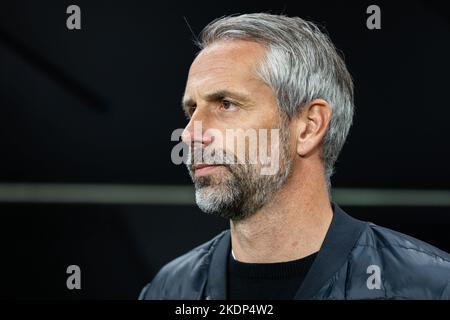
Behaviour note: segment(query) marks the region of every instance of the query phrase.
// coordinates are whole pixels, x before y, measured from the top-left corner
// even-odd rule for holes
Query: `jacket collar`
[[[367,224],[355,219],[346,214],[337,204],[332,203],[333,211],[333,216],[331,224],[326,235],[323,243],[309,271],[302,284],[295,295],[294,299],[311,299],[341,267],[342,265],[346,263],[352,250]]]
[[[226,300],[227,280],[227,268],[228,256],[231,249],[231,239],[230,230],[226,230],[223,235],[216,243],[213,249],[211,260],[209,267],[207,280],[206,287],[206,292],[205,298],[208,300]]]
[[[339,269],[348,259],[348,257],[366,224],[349,216],[336,204],[332,203],[333,213],[333,218],[322,245],[309,271],[302,284],[295,295],[294,299],[311,299]],[[222,300],[226,299],[227,281],[227,261],[231,245],[230,231],[228,229],[216,243],[212,249],[212,256],[208,272],[208,276],[205,293],[205,299]]]

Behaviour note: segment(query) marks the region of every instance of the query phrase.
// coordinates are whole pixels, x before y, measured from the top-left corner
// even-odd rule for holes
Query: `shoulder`
[[[427,243],[396,231],[369,223],[358,241],[352,253],[352,261],[358,261],[357,265],[361,265],[366,270],[358,270],[361,272],[365,271],[368,275],[376,268],[380,273],[380,279],[387,298],[408,298],[429,299],[450,298],[450,273],[450,255],[443,251]]]
[[[156,275],[151,282],[144,287],[139,296],[140,300],[149,299],[193,299],[195,294],[201,294],[202,288],[206,280],[206,276],[212,252],[217,242],[228,230],[222,232],[210,240],[196,247],[188,252],[164,265]]]

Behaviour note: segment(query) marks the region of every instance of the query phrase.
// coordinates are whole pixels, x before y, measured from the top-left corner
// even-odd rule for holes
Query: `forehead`
[[[206,89],[219,89],[215,87],[232,86],[241,86],[255,82],[261,82],[256,76],[255,69],[264,56],[265,50],[263,46],[255,42],[242,40],[223,40],[215,43],[202,50],[193,62],[190,68],[186,88],[186,94],[191,90]]]

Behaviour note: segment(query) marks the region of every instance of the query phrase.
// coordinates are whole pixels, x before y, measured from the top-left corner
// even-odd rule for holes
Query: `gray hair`
[[[300,112],[302,106],[316,98],[321,98],[327,101],[333,110],[329,126],[322,142],[322,157],[327,185],[330,189],[330,179],[334,171],[334,164],[343,146],[352,123],[354,105],[353,100],[353,82],[344,62],[338,53],[328,36],[324,33],[314,24],[297,17],[291,17],[261,13],[223,17],[213,21],[202,30],[197,44],[201,50],[219,40],[234,39],[248,40],[260,43],[266,47],[266,53],[264,61],[259,65],[257,72],[259,77],[272,88],[276,96],[279,107],[291,118]]]

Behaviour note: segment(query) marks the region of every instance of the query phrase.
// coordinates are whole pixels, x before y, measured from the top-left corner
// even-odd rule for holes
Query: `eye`
[[[237,107],[234,103],[228,100],[224,99],[221,103],[221,108],[226,111],[232,111],[236,109]]]
[[[195,105],[188,106],[186,113],[186,116],[190,119],[195,111],[196,109],[196,105],[194,104]]]

